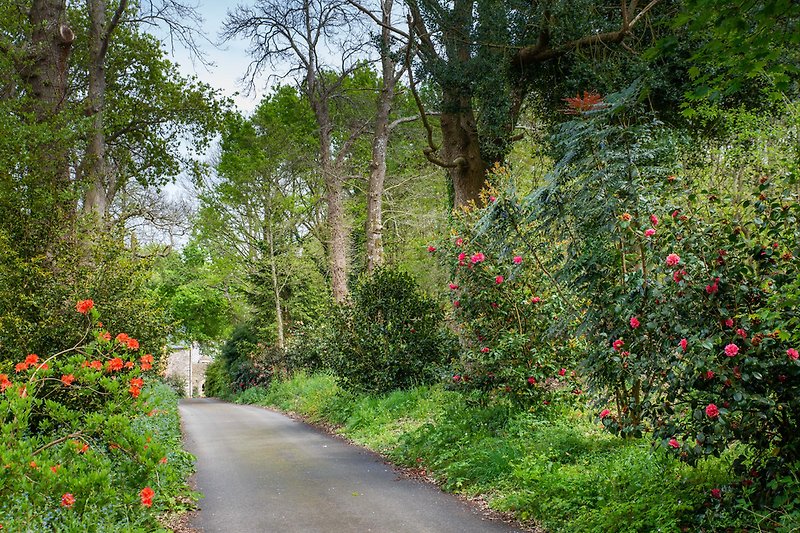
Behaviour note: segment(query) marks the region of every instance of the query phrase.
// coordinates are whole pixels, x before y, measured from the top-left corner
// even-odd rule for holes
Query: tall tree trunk
[[[386,162],[389,134],[389,117],[396,84],[395,62],[392,58],[390,49],[392,0],[384,0],[381,7],[382,11],[381,51],[382,85],[378,100],[372,147],[372,157],[370,165],[370,175],[368,185],[366,231],[367,273],[372,274],[375,268],[383,264],[384,260],[382,236],[382,202],[386,172]]]
[[[466,205],[471,201],[481,204],[480,193],[484,186],[488,166],[481,155],[479,138],[474,114],[470,98],[463,96],[456,96],[444,93],[443,109],[440,119],[442,135],[442,158],[455,164],[448,171],[454,187],[454,206],[458,207]]]
[[[277,346],[282,351],[285,347],[284,324],[282,310],[282,303],[280,295],[280,286],[277,272],[277,268],[274,244],[274,240],[272,218],[272,206],[270,205],[267,214],[268,219],[267,226],[267,239],[269,248],[270,260],[271,278],[275,300],[276,320]]]

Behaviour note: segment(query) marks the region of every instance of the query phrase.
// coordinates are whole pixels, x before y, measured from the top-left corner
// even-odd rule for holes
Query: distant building
[[[167,365],[165,372],[166,378],[182,385],[186,397],[197,397],[204,396],[205,375],[207,366],[213,361],[212,357],[202,351],[199,343],[195,342],[190,344],[179,344],[168,346]]]

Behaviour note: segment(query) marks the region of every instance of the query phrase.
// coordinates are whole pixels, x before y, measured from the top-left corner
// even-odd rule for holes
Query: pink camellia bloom
[[[501,275],[497,275],[499,276],[496,276],[495,281],[496,284],[500,284],[503,283],[504,279],[505,278]]]
[[[650,217],[651,223],[655,226],[657,226],[659,222],[659,220],[657,216],[653,214],[651,214]]]
[[[735,344],[731,343],[731,344],[726,345],[724,349],[725,353],[728,357],[733,357],[738,354],[739,350],[738,346]]]
[[[680,262],[680,256],[674,253],[672,253],[667,256],[666,260],[666,264],[669,266],[675,266],[679,264]]]
[[[686,338],[682,338],[679,344],[679,345],[685,353],[686,349],[687,351],[688,342]]]
[[[715,418],[719,416],[719,410],[717,406],[712,403],[707,406],[705,410],[706,414],[709,418]]]
[[[473,264],[476,264],[484,261],[485,257],[483,253],[479,252],[475,254],[470,258],[470,259]]]
[[[463,245],[463,238],[460,238],[460,237],[456,239],[455,244],[455,245],[460,247],[461,246]]]
[[[522,261],[522,257],[520,256],[515,256],[512,260],[513,263],[516,264],[520,264]]]
[[[680,210],[676,210],[671,213],[672,218],[674,218],[678,217],[679,211]]]
[[[459,300],[455,300],[453,303],[453,306],[457,308],[458,307],[460,307],[460,302]]]
[[[531,303],[539,303],[541,301],[540,297],[536,296],[535,296],[531,298]]]
[[[668,443],[670,447],[675,448],[675,449],[680,448],[680,445],[678,441],[674,438],[671,438]]]
[[[529,377],[527,379],[528,384],[532,385],[536,384],[537,381],[536,380],[533,376]]]
[[[488,347],[482,347],[480,351],[483,353],[488,353],[490,350],[490,348]]]
[[[706,380],[710,380],[714,378],[715,377],[715,373],[711,370],[709,370],[705,372],[703,376]]]
[[[427,247],[427,251],[432,253],[436,251],[436,247],[430,245]]]
[[[454,382],[459,382],[461,380],[461,376],[457,374],[455,376],[454,374],[453,378],[452,378]]]
[[[732,318],[729,318],[724,321],[725,326],[729,328],[732,328],[734,324],[734,322]]]
[[[789,348],[786,352],[788,357],[793,360],[798,360],[799,355],[797,350],[793,348]]]
[[[489,200],[492,204],[493,203],[496,201],[496,197],[492,196],[489,196]]]
[[[629,322],[631,327],[631,328],[635,329],[639,327],[640,325],[640,321],[634,316],[632,317],[631,317]]]
[[[600,418],[603,419],[609,416],[610,414],[610,410],[606,409],[605,409],[601,411],[599,415]]]
[[[740,328],[739,327],[736,331],[737,335],[745,339],[747,338],[747,333],[744,329]]]
[[[450,282],[449,287],[452,290],[456,290],[460,287],[457,284],[451,283]]]
[[[458,259],[461,263],[462,262],[466,260],[466,253],[462,252],[460,254],[459,252]]]
[[[644,234],[646,237],[650,237],[656,234],[656,230],[652,228],[649,228],[645,230]]]
[[[677,283],[678,283],[683,280],[685,275],[686,275],[686,271],[682,269],[680,270],[676,270],[673,274],[673,280]]]
[[[561,368],[558,373],[560,377],[561,376],[565,376],[566,372],[566,370],[565,368]]]
[[[612,344],[614,351],[618,351],[624,346],[624,342],[622,338],[615,340]]]
[[[713,489],[711,489],[711,496],[716,499],[721,499],[722,495],[721,493],[721,489],[717,488]]]

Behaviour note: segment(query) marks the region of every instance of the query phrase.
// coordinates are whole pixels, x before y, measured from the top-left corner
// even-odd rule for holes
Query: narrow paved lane
[[[434,487],[409,479],[401,479],[375,455],[323,434],[300,422],[258,407],[234,405],[209,399],[183,400],[180,407],[187,447],[197,458],[196,486],[206,497],[199,502],[200,510],[191,525],[206,532],[245,533],[253,532],[388,533],[493,533],[517,531],[504,524],[485,520],[475,511],[451,495],[441,493]]]

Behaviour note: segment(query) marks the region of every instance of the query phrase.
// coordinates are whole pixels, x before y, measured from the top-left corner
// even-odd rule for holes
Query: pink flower
[[[459,382],[461,380],[461,376],[457,374],[455,376],[454,374],[453,378],[452,378],[454,382]]]
[[[503,283],[504,279],[505,278],[501,275],[497,275],[499,276],[496,276],[495,281],[496,284],[500,284]]]
[[[456,239],[455,244],[455,245],[460,247],[461,246],[463,245],[463,238],[460,238],[460,237]]]
[[[451,283],[450,282],[449,287],[452,290],[456,290],[460,287],[457,284]]]
[[[682,338],[680,342],[679,341],[679,346],[681,347],[684,352],[686,352],[688,344],[688,342],[686,338]]]
[[[565,368],[561,368],[558,373],[560,377],[561,376],[565,376],[566,372],[566,370]]]
[[[707,406],[705,410],[706,414],[709,418],[715,418],[719,416],[719,410],[717,406],[712,403]]]
[[[673,274],[673,280],[677,283],[678,283],[683,280],[684,276],[686,275],[686,271],[682,269],[680,270],[676,270]]]
[[[728,357],[733,357],[738,354],[739,350],[738,346],[735,344],[730,344],[726,345],[724,349],[725,353]]]
[[[676,218],[678,216],[679,212],[679,210],[674,210],[671,214],[672,218]]]
[[[470,258],[471,262],[471,263],[476,264],[484,261],[485,257],[483,253],[479,252],[475,254]]]
[[[624,342],[621,338],[614,341],[613,340],[612,346],[615,351],[618,351],[624,346]]]
[[[460,254],[459,252],[458,259],[461,263],[462,262],[466,260],[466,255],[464,252],[461,252]]]
[[[734,322],[732,318],[729,318],[724,321],[725,326],[729,328],[732,328],[734,324]]]
[[[647,237],[651,237],[656,234],[656,230],[652,228],[649,228],[645,230],[644,235]]]
[[[797,350],[793,348],[789,348],[786,352],[789,358],[793,360],[798,360],[799,355]]]
[[[492,196],[489,196],[489,200],[492,204],[493,203],[496,201],[496,197]]]
[[[676,254],[672,253],[667,256],[666,260],[666,264],[669,266],[674,266],[678,265],[680,261],[680,257]]]
[[[680,444],[679,443],[675,438],[671,438],[668,443],[670,447],[677,449],[680,448]]]
[[[717,292],[718,292],[718,286],[719,278],[716,278],[713,283],[714,284],[707,285],[705,289],[708,294],[713,294]]]
[[[455,300],[453,303],[453,306],[456,308],[460,307],[460,302],[459,300]]]
[[[659,220],[657,216],[653,214],[651,214],[650,216],[651,224],[652,222],[653,226],[657,226],[659,222]]]
[[[488,347],[482,347],[480,351],[483,353],[488,353],[490,350],[490,348]]]
[[[427,251],[431,253],[436,251],[436,247],[430,245],[427,247]]]
[[[531,303],[539,303],[541,301],[540,297],[536,296],[535,296],[531,298]]]
[[[709,380],[713,379],[715,377],[715,373],[711,370],[707,370],[703,375],[704,379]]]
[[[522,261],[523,260],[521,256],[515,256],[512,260],[513,263],[516,264],[520,264]]]
[[[716,499],[720,499],[722,498],[721,489],[717,488],[710,490],[710,492],[712,497]]]
[[[603,419],[609,416],[610,414],[610,410],[606,409],[605,409],[601,411],[599,415],[600,418]]]
[[[737,335],[745,339],[747,338],[747,333],[744,329],[740,328],[739,327],[736,331]]]
[[[634,316],[630,318],[630,324],[631,328],[635,329],[639,327],[640,325],[640,321]]]
[[[532,376],[527,378],[527,381],[529,385],[533,385],[536,384],[536,379]]]

